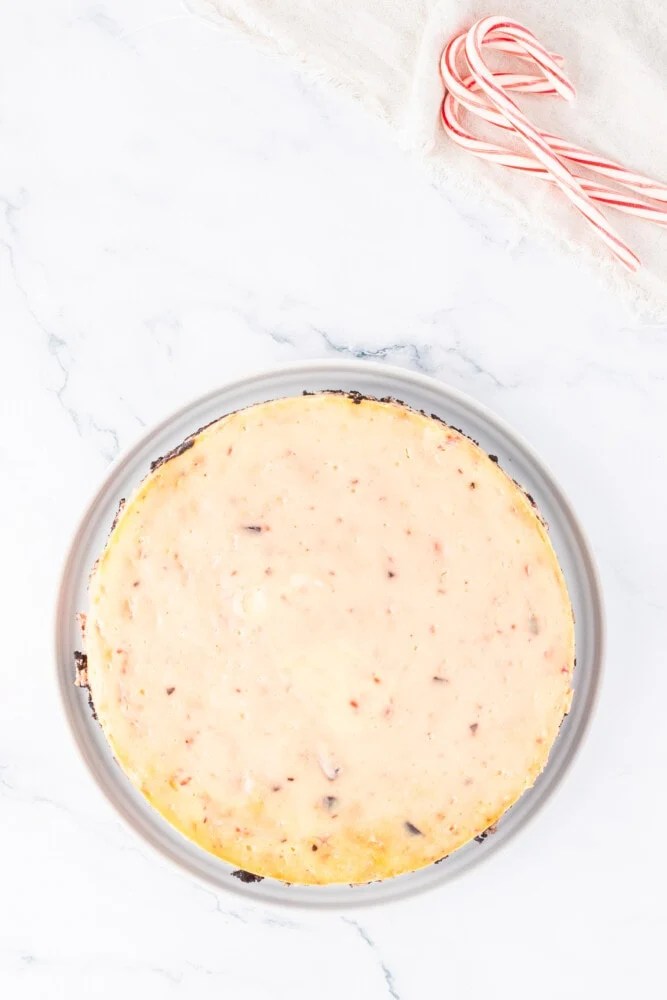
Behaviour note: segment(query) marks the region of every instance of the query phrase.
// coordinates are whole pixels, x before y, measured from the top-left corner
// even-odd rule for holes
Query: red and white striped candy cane
[[[452,139],[459,145],[480,157],[516,170],[527,172],[547,181],[554,182],[551,174],[531,156],[514,152],[505,146],[489,143],[475,137],[463,126],[459,109],[462,105],[449,89],[442,106],[443,126]],[[667,212],[645,200],[577,175],[586,193],[595,201],[658,224],[667,225]],[[522,93],[557,94],[546,78],[524,74],[494,73],[495,78],[504,89]],[[446,64],[443,68],[443,80],[451,82],[454,89],[461,84],[474,92],[477,85],[473,76],[452,78]],[[648,180],[635,174],[629,174],[630,179],[638,179],[639,183],[617,180],[630,188],[645,190]],[[658,193],[664,195],[658,186]],[[507,128],[503,120],[502,127]]]
[[[547,169],[530,156],[514,152],[506,147],[484,142],[476,138],[466,131],[452,106],[449,94],[442,111],[444,126],[451,138],[459,145],[478,156],[501,165],[526,172],[552,183],[554,179]],[[595,201],[661,225],[667,225],[667,211],[645,200],[577,175],[585,192]],[[515,86],[514,90],[522,90]]]
[[[549,181],[559,187],[618,258],[632,271],[639,265],[638,259],[610,225],[595,203],[600,203],[663,225],[667,224],[667,211],[646,199],[667,203],[667,186],[626,169],[622,165],[577,146],[553,134],[536,129],[506,92],[557,95],[569,100],[574,96],[574,88],[561,69],[562,58],[547,51],[530,31],[515,21],[500,17],[486,17],[477,22],[466,32],[452,39],[441,56],[441,72],[446,92],[442,107],[442,118],[445,131],[460,145],[480,157]],[[461,108],[493,125],[514,132],[528,148],[528,155],[517,153],[508,148],[475,138],[461,123]],[[491,72],[482,55],[483,48],[490,48],[532,62],[539,74]],[[579,175],[562,161],[567,160],[635,192],[631,195]],[[470,72],[464,76],[457,67],[464,57]]]
[[[465,35],[461,35],[451,41],[443,53],[441,64],[441,73],[447,92],[445,100],[449,110],[447,118],[456,117],[459,127],[463,128],[457,113],[456,104],[460,104],[490,123],[509,131],[513,130],[501,113],[488,104],[484,98],[471,97],[469,92],[481,89],[474,76],[462,78],[457,68],[457,59],[465,42]],[[564,158],[598,172],[643,195],[658,201],[667,202],[667,186],[642,175],[629,171],[618,163],[590,152],[551,133],[542,132],[542,136],[547,140],[554,150]],[[554,95],[558,93],[545,77],[525,74],[493,73],[494,77],[503,89],[525,93]],[[520,51],[518,47],[511,47],[490,40],[490,47],[518,55]],[[550,53],[551,59],[562,63],[562,58]],[[506,147],[498,146],[499,152]],[[656,215],[654,221],[661,221]],[[535,168],[531,172],[539,172]]]

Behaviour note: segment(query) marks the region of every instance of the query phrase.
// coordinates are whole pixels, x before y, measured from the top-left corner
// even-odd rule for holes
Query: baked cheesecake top
[[[123,508],[91,577],[85,641],[89,690],[103,730],[123,770],[158,811],[190,840],[245,871],[298,883],[363,882],[416,869],[443,857],[489,827],[536,780],[570,704],[574,649],[573,617],[564,580],[544,525],[526,494],[470,439],[442,422],[392,401],[323,393],[270,401],[226,416],[197,433],[156,466]]]

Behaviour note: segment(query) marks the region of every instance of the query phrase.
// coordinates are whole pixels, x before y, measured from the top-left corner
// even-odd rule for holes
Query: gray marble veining
[[[5,151],[0,164],[0,396],[3,424],[4,693],[0,710],[0,832],[3,900],[0,916],[0,987],[12,997],[194,996],[254,1000],[287,998],[428,1000],[448,996],[577,997],[618,987],[654,994],[665,928],[658,883],[666,878],[664,855],[644,843],[643,823],[658,831],[665,820],[662,718],[667,689],[664,665],[664,613],[667,606],[667,544],[664,531],[667,328],[633,319],[594,278],[469,199],[437,190],[357,108],[306,83],[293,71],[186,13],[179,0],[37,0],[6,6],[0,16],[0,127]],[[164,866],[119,825],[74,758],[52,688],[50,620],[58,566],[78,514],[108,463],[149,424],[211,386],[280,361],[337,355],[391,362],[447,380],[498,411],[538,448],[576,504],[600,562],[608,607],[610,634],[607,674],[597,719],[580,760],[552,805],[494,862],[437,893],[400,905],[347,918],[278,913],[220,898]]]

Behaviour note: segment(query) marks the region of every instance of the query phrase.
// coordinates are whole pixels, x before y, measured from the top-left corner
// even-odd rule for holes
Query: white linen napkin
[[[191,10],[242,31],[256,43],[289,56],[309,73],[347,91],[393,127],[401,145],[419,153],[439,183],[467,187],[480,202],[487,198],[519,218],[532,234],[545,234],[559,242],[566,252],[575,253],[600,267],[606,276],[639,311],[656,319],[667,318],[667,229],[605,209],[608,218],[644,265],[636,275],[629,275],[596,237],[562,194],[546,183],[479,160],[452,144],[438,124],[442,88],[438,68],[440,51],[452,35],[486,14],[503,14],[524,23],[548,49],[565,57],[565,69],[578,92],[575,103],[542,97],[516,99],[535,124],[663,182],[667,182],[667,2],[659,0],[583,0],[498,0],[497,8],[479,0],[185,0]]]

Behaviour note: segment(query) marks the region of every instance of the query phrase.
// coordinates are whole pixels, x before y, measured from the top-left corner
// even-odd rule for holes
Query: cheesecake
[[[150,473],[123,505],[91,575],[85,632],[85,683],[102,729],[122,770],[150,804],[186,838],[235,867],[244,878],[267,877],[300,884],[360,883],[406,873],[436,862],[489,829],[533,783],[544,767],[571,700],[575,649],[573,616],[566,584],[543,521],[532,500],[483,448],[452,426],[391,399],[373,399],[354,393],[323,392],[261,403],[219,418],[153,464]]]

